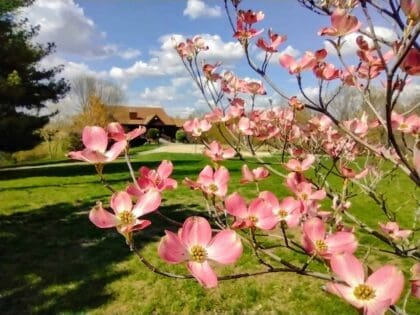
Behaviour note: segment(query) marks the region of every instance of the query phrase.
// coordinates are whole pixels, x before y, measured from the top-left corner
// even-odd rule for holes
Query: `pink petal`
[[[110,162],[116,159],[122,152],[126,147],[127,146],[127,142],[125,140],[123,141],[115,142],[111,147],[105,154],[107,158],[107,162]]]
[[[131,211],[132,207],[132,200],[130,196],[127,192],[123,191],[115,193],[111,196],[111,200],[110,204],[112,209],[113,209],[116,214],[120,213],[124,211]]]
[[[161,196],[159,192],[155,190],[150,190],[147,192],[142,196],[141,196],[136,204],[133,209],[133,213],[136,218],[137,218],[146,214],[152,212],[158,208],[160,206],[161,202]]]
[[[157,172],[162,179],[168,178],[172,173],[173,169],[173,165],[171,161],[163,160],[165,161],[162,161],[157,170]]]
[[[248,215],[248,211],[245,200],[243,198],[239,193],[235,192],[229,196],[225,199],[225,203],[226,211],[230,214],[237,217],[242,218],[246,218]]]
[[[360,284],[364,284],[364,271],[363,266],[357,258],[351,254],[346,253],[344,254],[336,255],[332,256],[330,263],[333,272],[337,274],[340,278],[353,287],[355,287]]]
[[[305,236],[309,238],[313,242],[317,240],[324,240],[325,236],[325,226],[323,222],[318,218],[315,217],[303,223],[303,232]]]
[[[371,285],[376,291],[376,295],[379,300],[383,300],[390,299],[392,305],[396,303],[400,296],[402,292],[404,285],[404,277],[401,271],[394,266],[390,265],[385,265],[370,275],[366,281],[366,284]]]
[[[107,129],[108,133],[110,138],[116,141],[120,141],[125,140],[125,132],[121,124],[117,122],[112,122],[108,124]]]
[[[103,163],[107,161],[107,158],[105,154],[101,152],[88,149],[84,149],[81,153],[82,159],[91,163],[98,164],[99,164]]]
[[[188,259],[188,253],[186,249],[179,239],[177,234],[169,231],[165,231],[166,235],[161,239],[158,249],[158,253],[161,258],[167,262],[173,264],[179,263]]]
[[[241,183],[251,182],[254,181],[254,176],[252,172],[250,170],[246,164],[245,163],[242,167],[242,176]]]
[[[377,299],[373,301],[365,306],[364,310],[364,314],[369,315],[381,315],[385,314],[386,310],[388,309],[391,304],[389,299],[385,300],[377,300]]]
[[[187,248],[197,245],[202,245],[200,246],[206,247],[211,240],[212,236],[211,226],[207,220],[202,217],[194,216],[186,219],[184,223],[182,228],[179,232],[179,236],[180,240],[184,243]]]
[[[226,185],[228,182],[230,177],[229,172],[226,168],[222,166],[214,173],[214,180],[216,184],[216,185],[221,186],[226,186]]]
[[[145,133],[146,132],[146,128],[142,126],[139,127],[129,132],[125,135],[128,141],[132,140]]]
[[[277,197],[272,192],[268,191],[264,191],[260,193],[258,197],[264,199],[271,207],[273,211],[279,209],[279,202]]]
[[[96,206],[91,209],[89,213],[89,218],[91,222],[95,225],[100,228],[108,228],[117,226],[119,222],[118,218],[114,215],[107,211],[103,209],[102,205],[103,204],[99,202]]]
[[[133,226],[130,227],[129,230],[132,231],[140,230],[145,228],[149,226],[152,222],[148,220],[142,220],[136,219],[136,221]]]
[[[199,283],[206,288],[212,288],[217,287],[218,281],[217,276],[213,270],[210,266],[206,260],[202,263],[197,262],[189,261],[187,266],[192,275],[196,278]]]
[[[197,181],[197,183],[205,185],[209,185],[213,183],[213,170],[211,166],[207,165],[199,174]]]
[[[348,253],[352,254],[356,251],[358,243],[353,233],[347,232],[337,232],[333,234],[328,236],[325,241],[328,247],[328,253],[332,255],[337,254]]]
[[[100,152],[104,153],[106,150],[108,143],[108,139],[106,131],[102,128],[97,126],[86,126],[83,130],[82,136],[82,140],[85,147],[91,150]]]
[[[359,308],[363,307],[363,303],[356,299],[356,298],[353,293],[354,289],[354,288],[341,284],[335,283],[329,282],[331,283],[327,283],[326,288],[327,291],[331,293],[336,295],[345,300],[357,308]]]
[[[229,264],[233,263],[241,256],[243,249],[241,241],[238,235],[234,231],[230,230],[224,230],[215,235],[215,236],[209,244],[207,250],[208,258],[223,264]]]
[[[177,187],[177,182],[176,180],[171,178],[168,178],[163,181],[163,183],[164,189],[168,189],[168,190],[172,189],[176,189]]]

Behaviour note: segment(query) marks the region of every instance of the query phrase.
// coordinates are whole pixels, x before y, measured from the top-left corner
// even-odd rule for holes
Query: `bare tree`
[[[71,96],[74,100],[81,111],[85,110],[86,106],[88,105],[89,99],[92,95],[97,96],[101,102],[107,105],[117,105],[123,103],[125,99],[124,91],[121,88],[121,87],[112,82],[85,75],[81,75],[74,78],[71,82]]]

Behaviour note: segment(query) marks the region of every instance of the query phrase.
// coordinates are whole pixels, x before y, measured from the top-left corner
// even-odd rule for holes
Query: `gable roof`
[[[116,106],[112,106],[112,114],[115,120],[122,124],[129,125],[146,125],[156,116],[166,125],[177,125],[173,118],[168,115],[162,107],[148,107]]]

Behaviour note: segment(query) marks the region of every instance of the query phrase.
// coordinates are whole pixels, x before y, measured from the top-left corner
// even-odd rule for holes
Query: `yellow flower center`
[[[254,226],[258,221],[258,218],[254,216],[249,216],[248,219]]]
[[[205,261],[207,257],[207,253],[205,249],[202,246],[198,245],[194,245],[190,250],[190,256],[192,260],[197,262],[201,263]]]
[[[365,284],[360,284],[354,289],[353,293],[356,298],[360,300],[369,300],[375,298],[375,290],[371,287]]]
[[[302,200],[307,200],[308,198],[308,194],[304,193],[302,193],[301,196]]]
[[[118,214],[119,220],[120,218],[121,225],[129,225],[134,223],[135,219],[131,211],[128,211],[126,210],[121,212]]]
[[[217,192],[218,190],[218,186],[216,184],[213,184],[209,185],[209,190],[213,193]]]
[[[327,251],[328,247],[324,240],[316,240],[315,243],[315,247],[317,252],[319,253],[323,253]]]
[[[279,215],[280,219],[283,219],[287,217],[288,213],[286,210],[282,209],[280,209],[278,213],[278,217]]]

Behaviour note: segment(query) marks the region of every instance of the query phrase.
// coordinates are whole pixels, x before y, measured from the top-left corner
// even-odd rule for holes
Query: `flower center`
[[[408,127],[409,126],[405,123],[401,123],[403,124],[400,124],[399,128],[402,129],[407,129]]]
[[[360,300],[369,300],[375,298],[375,290],[371,287],[365,284],[360,284],[354,289],[353,293],[356,298]]]
[[[133,223],[135,219],[131,211],[128,211],[126,210],[121,212],[118,214],[119,220],[120,218],[121,225],[129,225]]]
[[[207,253],[205,249],[201,246],[200,245],[196,245],[192,247],[191,246],[190,253],[191,259],[194,261],[201,263],[205,261],[207,257]]]
[[[249,216],[248,219],[254,226],[258,221],[258,218],[254,216]]]
[[[315,247],[317,252],[322,253],[326,252],[328,248],[328,247],[324,240],[316,240],[315,243]]]
[[[284,219],[288,216],[288,212],[286,210],[282,209],[280,209],[278,213],[278,217],[279,215],[280,219]]]
[[[217,185],[213,183],[214,184],[209,185],[209,190],[213,193],[217,192],[218,191],[218,187]]]

